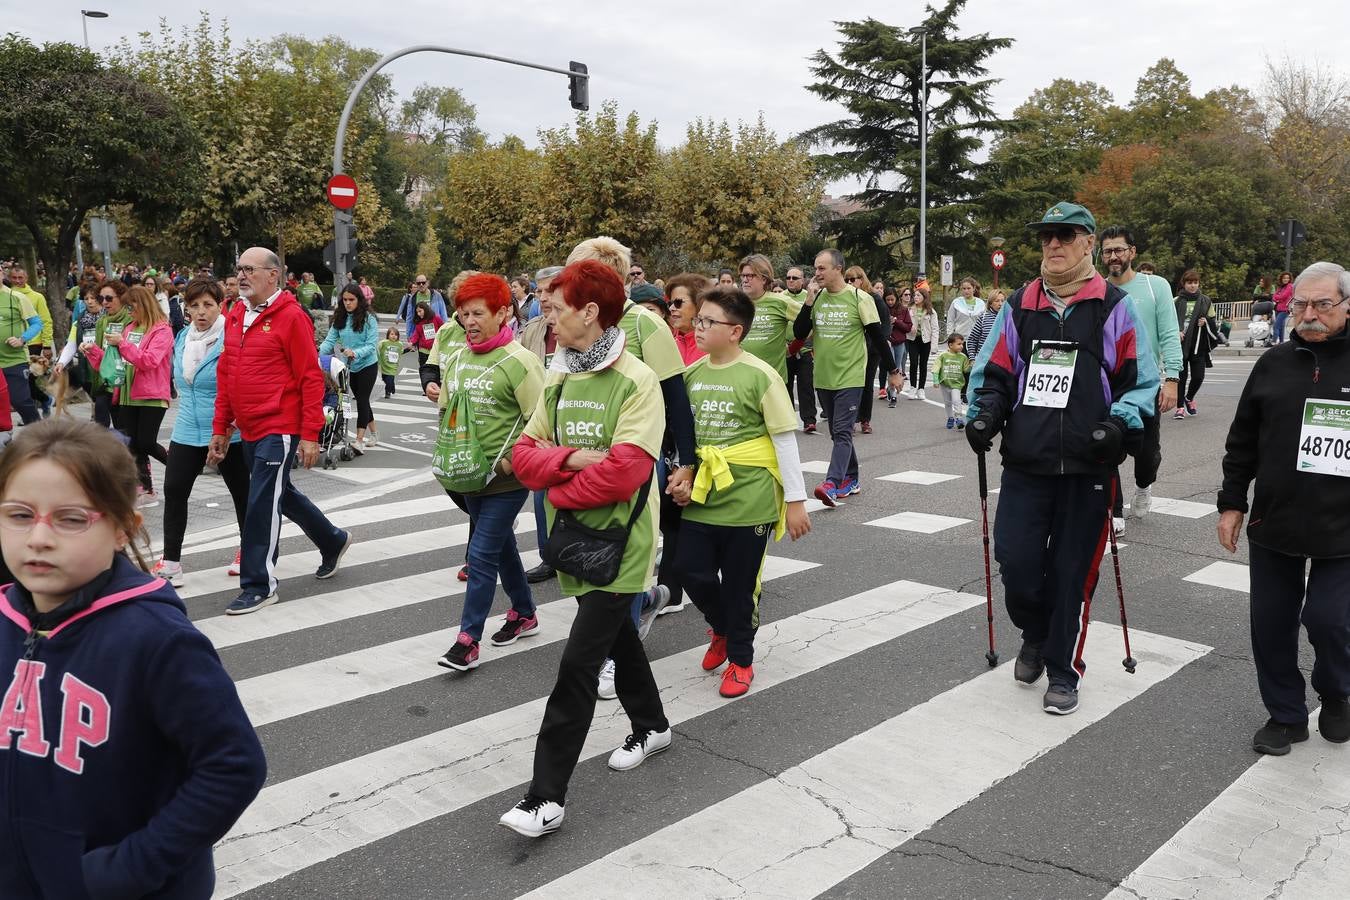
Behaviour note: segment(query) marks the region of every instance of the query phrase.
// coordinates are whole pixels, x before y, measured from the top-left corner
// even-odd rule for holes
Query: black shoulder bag
[[[625,526],[597,529],[582,524],[570,510],[555,510],[555,520],[547,541],[540,553],[543,561],[557,570],[587,583],[602,587],[613,583],[619,575],[629,536],[645,507],[655,473],[653,464],[653,472],[644,485]],[[563,393],[560,385],[554,409],[555,440],[560,446],[557,424],[557,410]]]

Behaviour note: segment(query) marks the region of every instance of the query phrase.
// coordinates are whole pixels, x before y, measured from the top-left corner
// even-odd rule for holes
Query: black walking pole
[[[1109,499],[1107,513],[1107,527],[1110,537],[1110,542],[1118,597],[1120,618],[1126,655],[1122,663],[1127,672],[1131,674],[1135,674],[1137,661],[1132,657],[1123,592],[1123,585],[1118,554],[1118,548],[1112,516],[1114,500],[1114,496]],[[1113,477],[1115,492],[1121,489],[1118,469]]]
[[[995,647],[990,548],[988,517],[986,453],[977,452],[979,489],[981,503],[987,621],[989,649],[986,656],[989,666],[994,667],[998,666],[999,657]],[[983,421],[972,422],[972,427],[985,425]]]

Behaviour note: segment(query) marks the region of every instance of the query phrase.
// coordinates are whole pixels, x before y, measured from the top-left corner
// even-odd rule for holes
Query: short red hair
[[[483,299],[489,311],[494,313],[512,305],[512,295],[508,284],[505,279],[498,275],[483,273],[477,273],[466,278],[460,286],[454,297],[454,304],[457,309],[470,301]]]
[[[612,268],[595,260],[582,260],[568,265],[551,282],[550,289],[555,299],[559,297],[573,309],[579,310],[591,301],[599,307],[598,320],[603,329],[616,325],[623,314],[626,297],[622,281]]]

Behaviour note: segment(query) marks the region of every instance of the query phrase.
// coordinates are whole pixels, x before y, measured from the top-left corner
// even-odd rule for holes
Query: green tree
[[[443,187],[435,198],[441,235],[457,235],[467,252],[462,261],[464,266],[488,271],[511,272],[543,265],[550,259],[561,260],[566,252],[543,253],[536,243],[544,205],[567,207],[569,202],[558,200],[569,194],[549,195],[546,205],[538,188],[544,169],[544,162],[540,153],[525,147],[519,138],[509,136],[500,143],[457,154],[452,157]]]
[[[64,336],[68,323],[63,275],[67,271],[81,224],[90,210],[106,204],[129,204],[142,224],[162,224],[187,203],[199,186],[201,146],[192,123],[165,93],[103,65],[94,54],[65,43],[39,46],[12,34],[0,40],[0,54],[6,61],[0,73],[0,203],[29,233],[49,277],[45,288],[56,334]]]
[[[663,162],[654,122],[643,127],[635,111],[620,122],[615,102],[609,100],[594,115],[579,114],[573,129],[564,128],[541,131],[543,167],[538,184],[539,195],[548,201],[540,205],[541,221],[539,244],[542,256],[551,259],[563,259],[578,241],[606,233],[640,252],[661,242],[664,224],[659,206],[659,175]],[[528,190],[523,183],[516,190]]]
[[[443,181],[451,154],[481,145],[485,137],[476,126],[476,111],[457,88],[439,87],[424,84],[417,87],[409,98],[401,104],[399,114],[391,129],[395,138],[390,144],[391,161],[402,170],[401,192],[406,199],[419,187],[434,189]]]
[[[731,262],[753,251],[775,255],[803,237],[810,226],[810,216],[822,194],[808,154],[798,141],[780,142],[761,117],[753,126],[740,123],[733,136],[731,126],[697,120],[687,128],[685,143],[671,152],[667,161],[660,208],[666,220],[665,235],[693,259],[706,264]]]
[[[973,231],[982,166],[974,158],[987,137],[999,135],[1009,127],[990,107],[990,92],[997,80],[989,78],[985,62],[999,50],[1011,46],[1012,40],[983,34],[958,36],[955,20],[967,0],[948,0],[939,10],[928,5],[922,25],[928,29],[928,71],[921,73],[921,43],[905,29],[872,19],[840,23],[841,47],[835,56],[821,49],[811,57],[815,82],[807,88],[822,99],[843,104],[848,116],[810,130],[802,138],[825,151],[815,158],[826,178],[859,178],[864,187],[850,197],[864,204],[864,210],[836,221],[837,244],[851,259],[873,270],[885,270],[892,264],[894,248],[902,243],[905,257],[917,258],[919,189],[921,92],[925,83],[928,103],[928,258],[984,243]]]

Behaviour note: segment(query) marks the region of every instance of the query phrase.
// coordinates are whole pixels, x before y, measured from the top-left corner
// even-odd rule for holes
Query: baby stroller
[[[1249,348],[1253,347],[1258,343],[1267,347],[1272,346],[1273,337],[1271,323],[1265,315],[1254,314],[1249,322],[1248,335],[1245,341],[1245,346]]]
[[[323,355],[319,359],[325,382],[325,393],[323,399],[324,424],[320,436],[319,444],[322,469],[333,469],[337,467],[336,460],[350,461],[355,455],[348,441],[348,421],[351,417],[350,396],[350,376],[346,366],[337,356]]]

